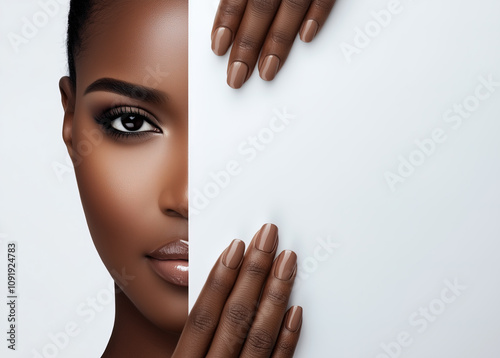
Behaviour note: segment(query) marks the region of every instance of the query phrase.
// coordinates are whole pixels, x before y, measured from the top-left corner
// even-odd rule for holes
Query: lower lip
[[[148,258],[151,264],[154,271],[162,278],[166,281],[172,284],[180,286],[188,287],[188,271],[189,265],[187,260],[159,260],[151,258]]]

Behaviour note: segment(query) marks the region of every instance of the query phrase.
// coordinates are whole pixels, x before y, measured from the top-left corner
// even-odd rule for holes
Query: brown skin
[[[215,17],[212,32],[212,49],[216,55],[224,55],[232,42],[233,46],[229,58],[227,84],[233,88],[239,88],[249,79],[258,60],[259,76],[266,81],[272,81],[285,62],[298,32],[303,42],[311,42],[323,26],[336,0],[220,0],[219,8]],[[232,66],[236,62],[238,66]]]
[[[254,237],[244,257],[242,246],[240,258],[232,261],[237,263],[237,267],[231,269],[225,265],[225,258],[230,248],[240,240],[235,240],[225,251],[214,266],[190,314],[173,358],[191,358],[195,357],[220,358],[233,358],[237,357],[250,358],[262,357],[283,358],[292,357],[299,338],[302,322],[302,308],[295,306],[286,311],[288,301],[297,271],[296,256],[292,251],[283,251],[273,263],[278,244],[278,231],[275,225],[265,224]],[[268,253],[258,248],[259,236],[268,238],[268,242],[275,240]],[[286,278],[278,277],[283,267],[289,268]],[[298,313],[293,320],[291,313],[298,309]],[[296,324],[289,324],[294,320]]]
[[[97,22],[88,29],[92,36],[76,59],[77,84],[74,94],[68,78],[62,78],[60,84],[65,112],[63,130],[63,138],[74,161],[79,190],[87,221],[95,246],[108,270],[135,277],[121,287],[126,293],[117,295],[116,318],[111,339],[104,356],[118,356],[120,352],[143,354],[153,357],[172,353],[187,317],[188,288],[166,283],[152,270],[145,255],[174,239],[188,239],[187,163],[188,100],[187,3],[183,1],[158,1],[150,0],[139,3],[132,1],[122,1],[120,6],[109,6],[107,15],[100,15],[107,20]],[[141,138],[115,140],[104,133],[94,119],[95,115],[118,104],[147,110],[163,133],[148,132]],[[158,104],[135,99],[108,91],[96,91],[85,94],[87,87],[100,78],[111,78],[142,86],[153,87],[162,92],[165,102]],[[87,154],[83,142],[89,139],[83,134],[102,132],[102,140]],[[158,67],[161,73],[170,74],[157,80],[147,76]]]
[[[188,239],[187,169],[188,156],[188,72],[187,1],[143,0],[139,1],[121,0],[118,7],[113,1],[98,14],[99,18],[88,27],[87,40],[76,59],[76,88],[66,76],[59,81],[64,113],[63,138],[74,164],[81,199],[92,238],[104,264],[115,280],[116,298],[116,311],[114,327],[103,357],[145,356],[150,357],[204,357],[209,350],[217,357],[237,357],[240,351],[252,353],[254,357],[280,357],[292,357],[300,332],[301,314],[298,329],[287,329],[285,311],[296,271],[288,280],[279,280],[273,274],[277,261],[273,263],[276,247],[268,254],[256,249],[253,240],[242,264],[229,269],[219,258],[188,320],[188,287],[165,281],[153,270],[147,257],[148,253],[170,242]],[[140,127],[128,132],[141,132],[142,136],[114,137],[106,129],[111,127],[123,132],[128,130],[115,124],[124,123],[114,114],[113,125],[102,126],[95,120],[117,106],[125,113],[140,114],[144,120]],[[247,306],[248,319],[239,332],[237,348],[229,353],[224,345],[234,332],[225,329],[229,308]],[[135,94],[117,93],[117,89],[91,86],[101,79],[111,79],[131,84]],[[264,328],[272,338],[265,352],[254,352],[253,345]],[[210,326],[200,326],[199,316],[212,318]],[[224,289],[213,290],[215,283],[224,283]],[[144,96],[144,88],[156,96]],[[258,295],[265,289],[259,305]],[[262,269],[256,274],[255,269],[258,265]],[[270,287],[273,295],[267,295]],[[277,303],[276,295],[282,298]]]

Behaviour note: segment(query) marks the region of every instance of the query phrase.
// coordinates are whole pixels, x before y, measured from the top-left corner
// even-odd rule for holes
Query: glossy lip
[[[148,254],[146,256],[153,270],[164,280],[172,284],[180,286],[188,286],[188,270],[189,266],[188,259],[189,244],[188,241],[179,239],[170,242],[154,250]]]
[[[180,239],[178,240],[170,241],[170,242],[150,252],[147,256],[154,259],[161,260],[188,260],[189,242],[185,240]]]

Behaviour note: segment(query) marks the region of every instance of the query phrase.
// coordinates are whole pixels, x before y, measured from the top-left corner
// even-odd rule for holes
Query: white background
[[[499,182],[500,86],[456,130],[442,115],[473,94],[482,76],[500,81],[500,50],[498,46],[500,4],[493,0],[441,2],[400,0],[403,9],[349,64],[341,49],[341,43],[353,44],[356,28],[364,29],[372,18],[371,12],[387,8],[388,1],[338,1],[325,27],[311,44],[296,42],[288,61],[272,83],[263,82],[256,72],[241,90],[233,90],[225,84],[227,57],[216,57],[210,51],[210,32],[217,1],[192,0],[190,31],[190,197],[213,181],[209,174],[222,171],[230,160],[238,161],[242,170],[198,215],[191,212],[191,296],[194,300],[213,262],[234,236],[248,241],[264,222],[273,222],[280,227],[280,249],[294,249],[299,257],[299,274],[291,303],[304,306],[304,325],[296,357],[376,357],[384,352],[380,345],[391,343],[405,330],[413,342],[401,352],[400,357],[497,357],[500,353],[498,258],[500,225]],[[111,332],[114,308],[108,299],[111,279],[97,255],[87,229],[73,173],[61,136],[62,116],[57,81],[67,73],[64,42],[67,7],[62,5],[28,42],[15,49],[7,38],[10,33],[20,34],[24,17],[31,19],[42,10],[38,1],[3,2],[0,14],[0,164],[0,270],[6,270],[6,248],[9,241],[18,241],[19,350],[13,354],[2,343],[0,356],[32,357],[52,343],[50,336],[64,330],[68,323],[75,322],[80,330],[55,357],[99,357]],[[399,155],[408,158],[417,147],[414,141],[429,138],[434,129],[442,128],[447,138],[392,192],[384,176],[388,170],[398,175]],[[439,301],[446,279],[467,287],[421,334],[409,322],[410,314]],[[238,151],[240,145],[248,147],[248,137],[260,134],[283,108],[294,117],[252,161]],[[78,310],[91,298],[101,299],[103,310],[87,323]],[[319,261],[320,240],[335,242],[335,249]],[[7,331],[6,304],[0,305],[1,332]],[[0,276],[0,290],[5,296],[6,274]]]
[[[73,168],[62,139],[62,125],[63,115],[58,85],[59,78],[67,73],[65,44],[68,1],[60,0],[59,7],[28,41],[19,45],[17,51],[7,37],[11,33],[22,35],[23,18],[33,21],[44,10],[37,1],[24,1],[8,2],[3,0],[0,15],[1,36],[0,41],[0,102],[0,160],[1,166],[0,189],[0,288],[1,295],[0,316],[1,338],[0,357],[36,357],[33,350],[50,357],[100,357],[109,339],[114,317],[114,306],[112,290],[112,280],[95,250],[88,230],[78,192]],[[18,341],[17,352],[7,349],[7,300],[7,260],[6,248],[9,241],[17,241],[18,278]],[[65,342],[60,335],[73,322],[78,327],[76,336]],[[59,337],[62,349],[55,347],[51,335]],[[96,309],[89,307],[88,300],[96,300]]]
[[[264,222],[274,222],[280,229],[280,249],[294,249],[299,257],[299,272],[303,273],[290,303],[304,306],[303,330],[296,357],[388,358],[380,346],[396,340],[400,332],[407,332],[411,345],[392,355],[407,358],[500,357],[499,263],[500,215],[500,140],[500,86],[489,99],[480,101],[475,111],[456,129],[442,119],[445,113],[474,93],[481,75],[500,81],[500,49],[498,45],[500,4],[495,1],[400,1],[402,11],[348,63],[341,49],[342,43],[352,44],[357,28],[364,29],[373,18],[371,12],[387,9],[389,0],[338,1],[325,27],[312,43],[304,44],[297,40],[285,65],[272,83],[263,82],[256,71],[240,91],[231,89],[225,83],[228,56],[220,59],[211,53],[209,36],[217,2],[191,1],[190,39],[190,207],[202,208],[199,191],[209,190],[208,204],[197,216],[191,209],[191,298],[195,299],[213,262],[235,236],[248,242]],[[399,155],[407,159],[417,147],[414,140],[423,140],[439,127],[447,138],[392,192],[384,176],[388,170],[398,175]],[[210,173],[220,173],[232,159],[240,163],[241,172],[224,188],[215,191]],[[271,140],[268,135],[271,118],[283,108],[297,117]],[[411,325],[408,319],[412,313],[430,305],[439,315],[423,329],[423,324]],[[466,287],[453,302],[442,306],[441,293],[446,279]],[[237,150],[249,148],[248,137],[260,135],[269,143],[253,159]],[[329,238],[339,246],[325,257],[317,240]],[[446,290],[448,302],[454,296]]]

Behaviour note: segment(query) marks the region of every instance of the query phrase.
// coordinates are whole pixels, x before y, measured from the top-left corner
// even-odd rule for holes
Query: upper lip
[[[189,243],[185,240],[179,239],[170,242],[150,252],[147,256],[159,260],[188,260]]]

